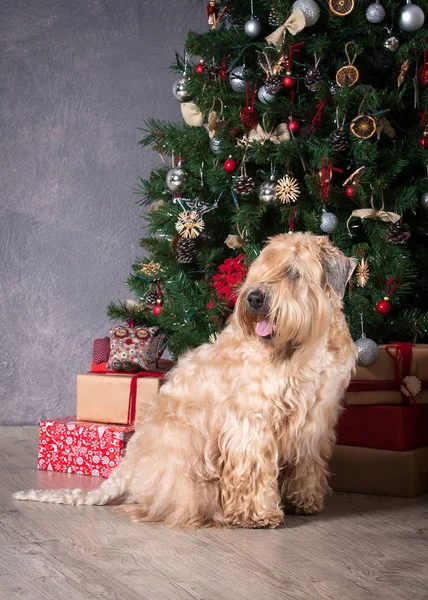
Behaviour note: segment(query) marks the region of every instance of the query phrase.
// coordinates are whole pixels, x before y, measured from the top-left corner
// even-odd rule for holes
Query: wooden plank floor
[[[133,523],[110,507],[79,507],[20,502],[11,499],[11,491],[31,487],[92,487],[99,484],[99,479],[39,471],[35,467],[38,429],[34,427],[2,427],[0,431],[0,600],[86,600],[99,598],[105,600],[361,600],[408,600],[428,598],[428,496],[407,500],[336,493],[329,501],[324,513],[315,517],[288,516],[284,527],[278,530],[213,530],[191,531],[169,530],[158,524]]]

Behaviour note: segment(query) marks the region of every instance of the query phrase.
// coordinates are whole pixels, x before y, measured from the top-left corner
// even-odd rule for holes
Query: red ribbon
[[[294,231],[295,215],[297,208],[297,206],[294,206],[291,213],[291,216],[289,224],[289,228],[290,232],[292,232]]]
[[[219,75],[220,79],[225,80],[228,78],[227,65],[227,60],[229,51],[228,46],[229,46],[229,42],[228,41],[225,45],[225,51],[223,57],[221,66],[219,71]]]
[[[394,378],[396,382],[399,382],[411,373],[412,351],[413,346],[412,342],[396,342],[386,345],[386,351],[390,357],[394,360]]]
[[[246,107],[249,108],[250,108],[251,112],[254,108],[255,100],[255,89],[256,91],[255,85],[251,90],[251,108],[249,105],[249,86],[247,82],[246,83]]]
[[[328,100],[327,96],[325,99],[318,103],[316,107],[317,111],[312,120],[312,125],[310,131],[310,135],[316,129],[318,129],[321,123],[321,120],[322,112]]]
[[[344,172],[340,169],[332,166],[331,162],[325,163],[324,156],[322,160],[321,175],[321,195],[323,204],[325,205],[330,193],[330,188],[332,176],[332,172],[335,171],[340,173]]]
[[[394,284],[397,278],[393,277],[389,279],[388,280],[383,278],[382,281],[386,282],[387,286],[386,287],[386,296],[390,297],[398,288],[401,284],[401,282],[397,281],[398,282]]]
[[[425,110],[421,113],[418,113],[419,118],[420,116],[420,120],[419,124],[420,126],[425,128],[426,127],[426,123],[427,109],[423,109]]]
[[[286,70],[291,72],[292,60],[293,53],[299,53],[300,51],[300,47],[304,45],[306,43],[304,42],[303,41],[295,44],[290,44],[288,45],[289,53],[284,62],[286,69]]]
[[[130,383],[130,390],[128,402],[128,408],[127,425],[135,425],[136,409],[137,389],[137,385],[138,379],[143,378],[149,377],[162,378],[164,377],[164,373],[153,371],[142,371],[137,373],[124,371],[118,372],[113,372],[108,370],[104,371],[90,372],[90,374],[105,374],[112,375],[129,374],[127,375],[133,374]]]

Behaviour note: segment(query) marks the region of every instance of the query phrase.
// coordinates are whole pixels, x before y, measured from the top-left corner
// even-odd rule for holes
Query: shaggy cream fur
[[[250,269],[229,324],[214,344],[205,344],[183,356],[169,375],[155,402],[147,407],[144,420],[129,443],[126,456],[113,474],[98,489],[86,493],[81,490],[33,491],[15,493],[17,499],[76,504],[105,504],[114,499],[122,498],[122,509],[140,521],[161,521],[170,526],[189,527],[216,526],[277,527],[283,520],[283,507],[290,504],[300,513],[316,513],[322,509],[328,486],[327,462],[334,446],[334,430],[341,400],[355,366],[356,350],[342,312],[342,297],[356,262],[346,257],[324,237],[296,233],[272,238]]]

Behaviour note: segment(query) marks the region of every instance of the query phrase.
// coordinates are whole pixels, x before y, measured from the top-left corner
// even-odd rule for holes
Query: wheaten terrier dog
[[[251,267],[240,292],[231,321],[214,344],[205,344],[183,356],[169,375],[153,405],[147,405],[145,418],[128,445],[125,458],[109,479],[94,491],[70,490],[17,492],[15,499],[75,504],[103,505],[120,498],[123,508],[138,521],[161,521],[170,526],[191,527],[214,526],[277,527],[283,520],[283,506],[292,505],[300,512],[309,514],[321,511],[328,488],[327,462],[334,446],[334,430],[341,400],[354,369],[357,353],[341,308],[346,285],[357,261],[346,257],[324,237],[295,233],[273,237]]]

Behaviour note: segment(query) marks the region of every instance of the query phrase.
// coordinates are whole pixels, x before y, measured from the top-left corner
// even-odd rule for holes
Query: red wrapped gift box
[[[414,404],[410,405],[358,405],[348,406],[340,416],[337,427],[337,444],[398,451],[404,451],[423,446],[428,446],[428,405],[424,404],[419,405]]]
[[[41,421],[40,426],[38,461],[38,469],[102,477],[108,477],[118,465],[127,443],[134,432],[134,427],[130,426],[93,423],[78,421],[71,417],[61,419]]]

